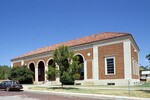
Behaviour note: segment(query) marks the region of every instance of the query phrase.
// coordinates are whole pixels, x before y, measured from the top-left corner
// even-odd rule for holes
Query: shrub
[[[10,76],[9,79],[18,81],[22,84],[33,83],[33,80],[34,76],[33,78],[34,73],[29,69],[25,66],[21,66],[17,67],[13,67],[10,72]]]

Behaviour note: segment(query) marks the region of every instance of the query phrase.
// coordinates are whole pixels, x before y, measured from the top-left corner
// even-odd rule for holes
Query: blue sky
[[[139,63],[145,66],[149,64],[145,57],[146,55],[150,53],[150,44],[149,46],[150,40],[150,0],[0,0],[0,59],[0,65],[10,65],[10,59],[41,47],[47,46],[58,43],[78,38],[82,37],[101,32],[128,32],[132,34],[136,41],[140,49],[139,59]]]

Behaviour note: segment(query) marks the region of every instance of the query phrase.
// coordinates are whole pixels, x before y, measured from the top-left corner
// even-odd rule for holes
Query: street
[[[32,91],[26,90],[22,91],[24,90],[18,91],[10,91],[8,92],[4,90],[0,89],[0,100],[150,100],[149,98],[142,98],[122,97],[109,96],[105,95],[97,96],[93,94],[94,95],[86,94],[88,95],[84,94],[85,95],[81,94],[77,94],[65,93],[59,93],[61,92],[57,93],[56,91],[56,93],[41,91],[43,90],[39,91]]]
[[[39,92],[23,91],[12,91],[8,92],[4,90],[0,90],[0,100],[104,100],[108,100],[108,99],[108,98],[106,99],[106,98],[101,99],[90,97],[91,98],[87,97],[81,97],[65,95],[57,95],[43,92]],[[114,100],[113,99],[109,99],[110,100]]]

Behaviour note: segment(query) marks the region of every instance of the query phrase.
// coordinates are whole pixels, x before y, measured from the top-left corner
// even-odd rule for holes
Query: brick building
[[[140,83],[139,78],[138,56],[139,49],[134,39],[131,34],[127,33],[105,32],[103,33],[95,34],[93,35],[65,42],[42,48],[32,51],[26,54],[20,56],[13,59],[11,59],[12,66],[16,66],[27,65],[29,69],[31,69],[35,74],[34,81],[37,83],[42,81],[47,81],[45,72],[48,70],[48,66],[52,64],[53,60],[52,55],[52,51],[62,45],[69,46],[69,49],[74,51],[75,55],[79,56],[81,61],[80,62],[82,65],[82,69],[80,75],[80,80],[76,80],[76,83],[84,84],[99,85],[128,85],[128,81],[132,85],[134,85]],[[59,83],[59,78],[54,79],[55,84]]]

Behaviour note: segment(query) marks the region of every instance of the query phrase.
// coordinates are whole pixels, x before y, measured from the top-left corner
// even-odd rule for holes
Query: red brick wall
[[[47,62],[50,57],[41,57],[43,58],[38,58],[30,60],[24,61],[24,64],[28,65],[31,61],[35,63],[36,64],[39,62],[37,61],[41,61],[40,60],[45,62],[46,64]]]
[[[92,61],[87,61],[87,79],[92,79]]]
[[[75,51],[75,53],[79,53],[83,55],[86,61],[87,60],[92,60],[93,58],[93,48],[88,48],[90,49],[87,49]],[[89,56],[86,54],[88,53],[92,54]]]
[[[50,57],[44,57],[42,58],[38,58],[30,60],[28,60],[24,61],[24,65],[28,65],[31,61],[35,63],[36,65],[39,60],[40,62],[40,60],[45,62],[46,64],[47,62],[48,61]],[[14,64],[13,62],[13,66],[21,66],[21,62],[15,62]]]
[[[14,64],[13,62],[13,67],[20,66],[21,66],[21,62],[15,62]]]
[[[98,54],[99,69],[99,77],[100,81],[102,79],[123,79],[124,77],[124,58],[123,47],[123,43],[117,43],[119,44],[115,44],[103,46],[98,48],[99,56]],[[113,57],[115,57],[115,75],[105,75],[105,57],[110,57],[108,56]]]

